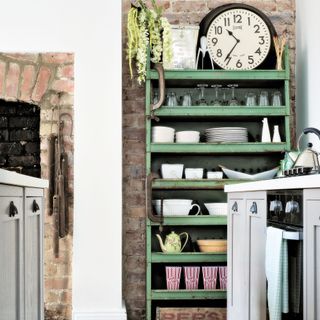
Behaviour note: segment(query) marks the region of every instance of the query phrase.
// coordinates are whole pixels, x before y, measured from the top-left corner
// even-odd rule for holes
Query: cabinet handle
[[[18,210],[16,206],[15,206],[13,201],[11,201],[9,207],[9,217],[14,217],[17,213],[18,215]]]
[[[257,203],[255,202],[253,202],[251,207],[250,208],[250,212],[253,214],[257,214],[258,212],[257,207]]]
[[[38,211],[39,209],[40,211],[40,208],[37,202],[35,201],[37,200],[33,200],[32,207],[32,212],[34,213]]]
[[[232,211],[234,212],[238,212],[238,206],[237,202],[234,202],[233,206],[232,207]]]

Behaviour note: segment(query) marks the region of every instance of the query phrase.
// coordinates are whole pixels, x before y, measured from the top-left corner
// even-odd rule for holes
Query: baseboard
[[[117,311],[95,312],[73,312],[73,320],[127,320],[127,317],[125,309]]]

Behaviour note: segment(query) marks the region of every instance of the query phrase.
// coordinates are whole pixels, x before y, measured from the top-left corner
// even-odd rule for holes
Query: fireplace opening
[[[40,109],[37,105],[20,102],[14,102],[2,100],[0,98],[0,166],[1,168],[36,177],[41,177],[40,156]]]

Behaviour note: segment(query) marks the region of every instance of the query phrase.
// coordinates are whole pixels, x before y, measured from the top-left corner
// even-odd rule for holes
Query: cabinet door
[[[42,250],[43,228],[43,198],[39,196],[28,196],[28,189],[26,189],[25,206],[25,282],[25,320],[41,320],[43,317],[43,263]],[[41,191],[40,195],[42,194],[42,189]]]
[[[245,289],[248,287],[248,276],[249,272],[248,265],[248,250],[246,250],[247,227],[246,218],[246,214],[244,194],[238,193],[233,193],[228,196],[229,209],[228,218],[228,291],[228,297],[227,301],[228,307],[228,320],[248,319],[248,308],[245,307],[248,305],[248,290]]]
[[[0,186],[0,320],[24,320],[23,291],[24,291],[23,280],[23,210],[23,205],[22,188],[4,187],[9,189],[5,191],[3,186]],[[15,212],[15,215],[9,217],[10,209],[10,202],[11,204],[11,213]],[[16,211],[12,209],[16,207]]]
[[[320,189],[311,189],[309,190],[304,190],[304,320],[320,320]]]
[[[249,317],[246,319],[255,320],[266,320],[266,286],[265,263],[266,230],[266,193],[262,192],[251,192],[247,194],[246,204],[247,226],[248,233],[247,236],[247,241],[249,261],[248,265],[249,271],[249,303],[248,307]]]

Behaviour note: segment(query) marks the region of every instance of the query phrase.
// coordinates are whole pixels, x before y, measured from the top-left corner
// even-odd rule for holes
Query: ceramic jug
[[[270,131],[269,129],[268,118],[263,118],[262,123],[263,121],[262,136],[261,142],[263,142],[270,143],[271,141]]]

